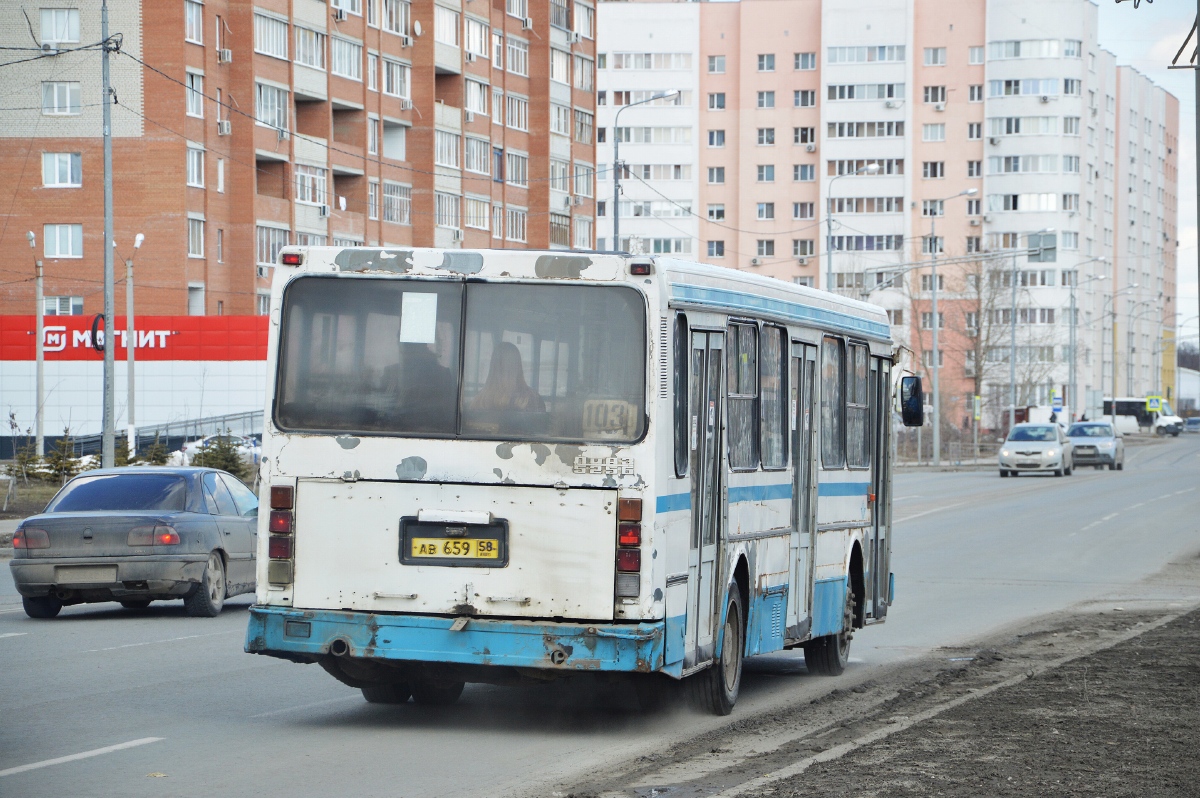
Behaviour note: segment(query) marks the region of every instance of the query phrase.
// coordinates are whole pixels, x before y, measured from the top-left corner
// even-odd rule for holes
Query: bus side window
[[[851,468],[868,468],[870,464],[869,448],[870,438],[868,426],[868,359],[867,346],[854,344],[849,346],[850,358],[850,370],[846,384],[847,389],[846,406],[846,452],[848,464]]]
[[[673,398],[674,420],[674,463],[676,476],[681,478],[687,475],[690,449],[688,391],[689,336],[686,315],[677,313],[674,335],[674,352]]]
[[[783,331],[778,327],[764,326],[761,332],[760,385],[760,416],[762,464],[764,469],[781,469],[787,467],[787,455],[786,434],[788,419],[784,406],[786,370],[784,360]]]
[[[821,420],[821,442],[822,464],[825,469],[841,469],[846,465],[845,448],[845,359],[844,344],[839,338],[825,337],[822,345],[820,406]]]
[[[733,322],[729,329],[727,372],[727,395],[729,446],[729,466],[737,470],[752,470],[757,468],[759,460],[757,410],[758,374],[757,341],[757,325]]]

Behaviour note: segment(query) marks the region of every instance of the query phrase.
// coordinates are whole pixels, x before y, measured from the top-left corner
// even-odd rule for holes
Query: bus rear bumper
[[[317,662],[329,656],[378,661],[449,664],[541,669],[565,672],[601,671],[616,672],[655,672],[663,669],[665,621],[626,624],[553,623],[511,620],[382,614],[349,611],[305,610],[256,605],[250,609],[245,651],[303,662]]]

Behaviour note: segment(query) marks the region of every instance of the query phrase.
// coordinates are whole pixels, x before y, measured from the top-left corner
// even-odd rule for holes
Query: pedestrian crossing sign
[[[1162,408],[1163,398],[1159,396],[1150,396],[1146,398],[1146,408],[1147,412],[1162,412]]]

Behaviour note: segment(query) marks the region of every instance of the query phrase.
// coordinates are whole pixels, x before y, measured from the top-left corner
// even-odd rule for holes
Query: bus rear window
[[[633,442],[644,432],[645,317],[640,293],[620,286],[478,283],[401,279],[311,277],[294,280],[285,293],[275,412],[277,425],[286,431],[347,432],[404,436],[592,442]]]

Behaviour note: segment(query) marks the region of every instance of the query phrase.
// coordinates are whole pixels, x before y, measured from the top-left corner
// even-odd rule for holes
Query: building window
[[[256,12],[254,16],[255,51],[262,54],[283,59],[288,59],[288,24],[286,20]]]
[[[485,60],[489,58],[489,43],[491,38],[488,24],[471,17],[464,17],[464,37],[463,42],[464,50],[474,54]]]
[[[188,147],[186,156],[187,174],[187,185],[190,186],[203,188],[205,184],[204,173],[204,165],[205,153],[203,149],[192,147]]]
[[[43,315],[54,316],[83,315],[83,296],[45,296],[43,300]]]
[[[506,182],[511,185],[524,187],[528,185],[528,158],[526,155],[514,152],[510,150],[506,152]]]
[[[816,103],[816,90],[796,90],[794,93],[794,107],[815,107]]]
[[[506,107],[506,123],[509,128],[523,131],[528,130],[528,100],[511,94],[507,94],[505,99]]]
[[[775,128],[757,128],[757,141],[758,145],[774,145],[775,141]]]
[[[775,107],[775,91],[759,91],[757,94],[757,107],[761,109],[770,109]]]
[[[526,211],[508,207],[506,210],[506,236],[508,241],[526,242],[526,229],[527,215]]]
[[[724,204],[711,204],[707,206],[707,218],[711,221],[720,221],[725,219],[725,208]]]
[[[550,56],[550,80],[565,85],[570,85],[571,81],[571,57],[570,53],[551,47]]]
[[[722,128],[721,130],[708,130],[708,147],[725,147],[725,132]]]
[[[331,63],[330,70],[332,74],[358,81],[362,80],[362,60],[363,50],[362,45],[339,37],[331,37]]]
[[[528,44],[508,36],[507,43],[507,69],[510,73],[524,76],[528,76]]]
[[[435,225],[439,227],[456,229],[460,228],[460,199],[457,195],[441,192],[435,192]]]
[[[934,48],[924,48],[924,66],[946,66],[946,53],[947,51],[945,47],[938,47]]]
[[[815,165],[811,164],[800,164],[794,165],[793,172],[793,179],[797,182],[808,182],[815,181]]]
[[[79,23],[80,18],[78,9],[42,8],[41,13],[41,32],[42,44],[54,46],[67,43],[80,43]]]
[[[808,257],[813,255],[815,251],[814,239],[793,239],[792,244],[792,254],[796,257]]]
[[[574,165],[574,195],[591,198],[594,194],[594,180],[595,170],[592,165],[584,163],[576,162]]]
[[[984,62],[984,46],[973,46],[969,48],[969,56],[968,63],[971,65],[982,65]]]
[[[582,56],[574,56],[574,87],[583,91],[589,92],[593,91],[595,87],[594,80],[594,62],[589,58]]]
[[[258,122],[278,129],[287,130],[288,91],[259,83],[257,87],[256,118]]]
[[[714,258],[724,257],[725,253],[725,242],[722,240],[711,240],[707,242],[707,257]]]
[[[574,2],[574,31],[579,34],[582,38],[589,39],[594,39],[595,35],[595,9],[592,7],[579,2]]]
[[[528,4],[527,0],[506,0],[506,14],[522,19],[528,17]]]
[[[759,54],[757,57],[757,68],[759,72],[773,72],[775,69],[775,58],[774,54]]]
[[[382,11],[382,28],[386,31],[399,35],[407,35],[409,31],[409,24],[411,16],[411,4],[403,0],[383,0]]]
[[[584,144],[591,144],[593,137],[594,116],[590,113],[576,109],[574,112],[575,122],[575,141]]]
[[[490,160],[491,150],[490,141],[466,136],[464,144],[464,170],[485,175],[490,175]]]
[[[979,236],[968,236],[966,239],[966,253],[977,253],[982,252],[982,238]]]
[[[944,204],[942,200],[923,200],[922,209],[922,216],[927,217],[939,217],[944,215]]]
[[[185,30],[185,41],[203,45],[203,4],[194,0],[184,0]]]
[[[982,138],[982,123],[976,122],[968,123],[968,140],[978,140]]]
[[[410,95],[410,79],[411,71],[408,65],[384,58],[383,62],[384,72],[384,94],[407,99]]]
[[[1071,135],[1076,136],[1080,135],[1080,118],[1068,116],[1064,118],[1064,126],[1063,131],[1064,135]]]
[[[491,204],[489,200],[469,197],[464,197],[464,226],[468,228],[488,230],[490,226]]]
[[[295,199],[297,203],[316,205],[322,205],[326,203],[326,170],[322,168],[296,164],[294,168],[296,191]]]
[[[55,153],[45,152],[43,156],[43,186],[48,187],[78,187],[82,185],[81,162],[81,153]]]
[[[794,70],[816,70],[816,52],[811,53],[794,53]]]
[[[492,206],[492,238],[502,240],[504,231],[504,207],[498,203]]]
[[[725,55],[710,55],[708,58],[708,74],[725,74]]]
[[[44,256],[48,258],[82,258],[82,224],[44,224],[43,229],[43,238]]]
[[[566,106],[551,103],[550,126],[551,133],[557,134],[570,137],[572,133],[571,126],[571,109]]]
[[[725,93],[721,92],[717,93],[708,93],[708,110],[724,110],[726,106],[725,103]]]
[[[941,142],[945,140],[945,125],[941,123],[935,124],[923,124],[923,141],[928,142]]]
[[[756,254],[760,257],[767,257],[774,256],[775,252],[775,243],[773,239],[760,239],[756,241]]]
[[[793,144],[816,144],[815,127],[797,127],[793,129]]]
[[[979,199],[968,199],[966,205],[967,216],[977,216],[981,214],[981,207],[982,201]]]
[[[81,112],[80,91],[80,82],[51,81],[42,83],[42,114],[47,115],[76,115]]]
[[[270,308],[270,294],[261,292],[256,295],[256,315],[268,315]]]
[[[296,63],[321,70],[325,70],[325,34],[317,31],[302,27],[296,26],[295,31],[296,46],[295,55]]]
[[[204,239],[205,223],[203,219],[188,218],[188,257],[195,258],[204,258]]]
[[[459,157],[460,143],[460,136],[452,132],[440,130],[435,130],[435,165],[458,169],[460,165]]]
[[[368,219],[373,220],[379,219],[379,183],[373,180],[368,183],[368,201],[367,203]]]
[[[815,206],[813,202],[793,202],[793,212],[792,216],[794,220],[814,219]]]
[[[367,122],[367,150],[368,154],[375,155],[379,153],[380,128],[380,120],[372,117],[368,117]]]
[[[756,211],[758,220],[774,220],[775,216],[775,204],[772,202],[761,202],[757,204],[757,209]]]
[[[725,181],[725,167],[708,167],[708,184],[723,184]]]
[[[398,224],[411,225],[411,187],[397,183],[385,181],[383,185],[383,221]]]
[[[973,160],[967,162],[967,177],[983,177],[982,164],[982,160]]]
[[[775,174],[774,169],[774,165],[769,164],[763,165],[759,164],[756,168],[756,176],[757,182],[763,183],[768,182],[774,182]]]
[[[983,102],[983,85],[981,84],[969,86],[969,97],[968,95],[969,102]]]
[[[591,249],[593,245],[592,240],[593,222],[589,219],[578,218],[574,220],[574,248],[579,249]]]
[[[945,103],[946,99],[946,86],[925,86],[923,94],[925,103]]]
[[[929,179],[944,178],[944,162],[923,162],[923,178]]]
[[[280,250],[289,244],[289,230],[271,227],[257,226],[256,231],[256,261],[259,265],[274,266],[277,262]]]

